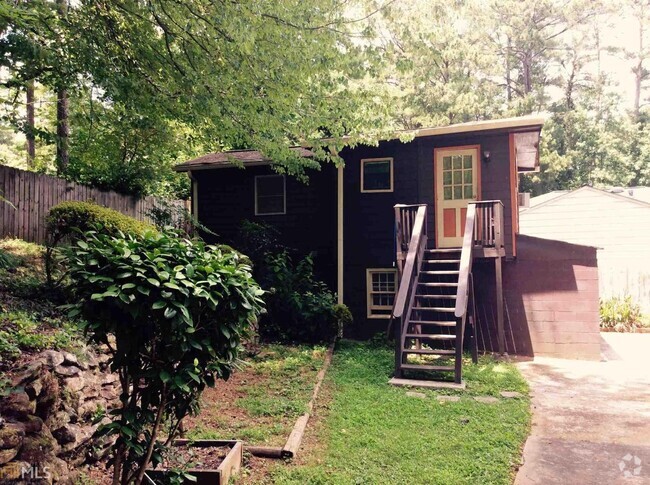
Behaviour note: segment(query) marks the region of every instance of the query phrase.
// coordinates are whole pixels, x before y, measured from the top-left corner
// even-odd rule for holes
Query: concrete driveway
[[[542,484],[650,484],[650,334],[625,334],[601,333],[602,362],[594,362],[541,358],[517,364],[531,386],[533,409],[533,428],[524,448],[524,462],[515,479],[515,485]]]

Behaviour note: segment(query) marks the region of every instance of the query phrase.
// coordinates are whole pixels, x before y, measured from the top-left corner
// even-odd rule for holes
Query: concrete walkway
[[[569,484],[573,485],[602,484],[650,484],[650,334],[624,334],[602,333],[602,362],[593,362],[540,358],[518,364],[531,386],[533,409],[533,428],[524,448],[524,462],[515,479],[515,485],[542,484]]]

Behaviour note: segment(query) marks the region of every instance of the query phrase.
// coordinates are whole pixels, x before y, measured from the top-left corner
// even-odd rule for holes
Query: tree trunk
[[[57,87],[57,124],[56,157],[57,173],[60,174],[64,173],[68,166],[69,160],[69,106],[68,93],[63,85],[63,81],[59,79],[59,84]],[[59,16],[64,17],[67,13],[67,0],[57,0],[57,9]]]
[[[67,93],[67,89],[62,88],[57,89],[57,124],[56,157],[57,173],[60,174],[64,173],[67,168],[69,161],[69,122],[68,118],[69,110],[69,102]]]
[[[27,163],[29,168],[34,168],[35,156],[36,156],[35,141],[35,95],[34,80],[31,80],[26,83],[26,118],[27,126],[26,133],[27,155]]]
[[[634,69],[635,73],[635,93],[633,113],[635,122],[640,120],[640,106],[643,76],[644,46],[644,18],[645,10],[642,2],[640,6],[639,19],[639,47],[637,60],[637,64]]]

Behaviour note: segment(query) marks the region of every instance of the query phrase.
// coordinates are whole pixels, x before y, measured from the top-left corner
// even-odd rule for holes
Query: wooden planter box
[[[190,469],[185,471],[196,477],[197,481],[193,482],[185,481],[183,485],[227,485],[231,477],[238,474],[242,465],[243,447],[241,441],[232,440],[200,440],[192,441],[184,439],[174,440],[173,446],[209,447],[231,447],[230,451],[216,469]],[[147,474],[152,480],[162,479],[167,472],[165,469],[160,468],[147,470]]]

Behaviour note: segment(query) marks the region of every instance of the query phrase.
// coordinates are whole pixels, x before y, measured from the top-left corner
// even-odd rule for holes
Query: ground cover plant
[[[324,396],[331,396],[319,409],[322,414],[311,432],[317,434],[297,466],[276,465],[262,478],[251,476],[251,481],[260,483],[303,484],[397,483],[456,484],[510,484],[520,460],[520,453],[530,427],[529,402],[526,383],[512,364],[496,361],[487,356],[481,357],[478,365],[471,365],[471,360],[467,358],[464,367],[467,390],[462,392],[417,389],[424,397],[409,397],[406,389],[389,386],[387,382],[392,372],[394,359],[392,348],[365,343],[340,341],[325,383]],[[474,396],[491,396],[499,398],[499,403],[489,404],[474,401]],[[505,399],[498,393],[505,390],[522,392],[523,398]],[[447,394],[459,396],[459,402],[440,402],[438,397]]]
[[[316,382],[316,375],[324,363],[326,347],[322,346],[265,344],[258,348],[240,364],[228,381],[212,389],[206,390],[202,397],[201,411],[199,415],[187,418],[185,422],[186,436],[191,439],[240,439],[249,444],[268,446],[283,446],[297,418],[305,412]]]
[[[81,345],[81,331],[77,323],[70,320],[64,311],[58,308],[60,295],[47,291],[45,287],[45,278],[43,272],[43,258],[44,250],[42,246],[17,239],[5,239],[0,241],[0,251],[4,256],[3,261],[9,263],[0,266],[0,373],[9,371],[34,353],[46,349],[76,351]]]
[[[632,300],[631,296],[628,295],[623,297],[614,297],[607,299],[601,299],[600,304],[600,327],[602,331],[621,332],[634,332],[642,328],[650,328],[650,317],[642,314],[640,306]]]

